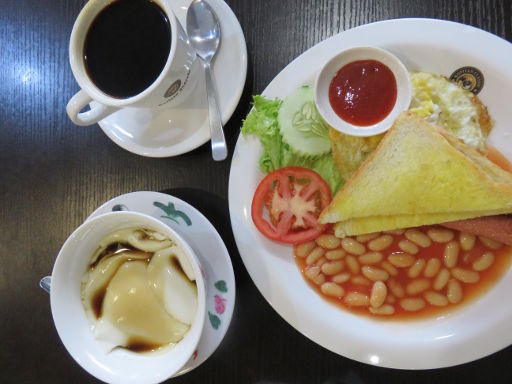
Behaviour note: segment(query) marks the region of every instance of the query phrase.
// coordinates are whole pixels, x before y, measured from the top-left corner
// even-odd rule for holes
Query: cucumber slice
[[[314,90],[308,86],[302,86],[285,98],[278,112],[278,122],[281,134],[284,142],[289,145],[292,151],[299,154],[309,156],[318,156],[330,152],[331,146],[328,134],[328,126],[324,121],[317,110],[314,98]]]

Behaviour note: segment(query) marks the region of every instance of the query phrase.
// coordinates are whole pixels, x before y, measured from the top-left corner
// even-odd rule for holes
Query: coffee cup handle
[[[96,123],[119,109],[120,108],[107,106],[99,103],[86,112],[80,112],[84,107],[92,101],[92,98],[86,93],[82,89],[71,98],[66,107],[66,110],[69,117],[76,125],[83,126],[91,125]]]

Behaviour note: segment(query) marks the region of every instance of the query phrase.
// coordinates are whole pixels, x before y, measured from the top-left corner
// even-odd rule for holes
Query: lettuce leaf
[[[259,166],[263,173],[269,173],[277,169],[289,166],[298,166],[311,169],[319,173],[329,186],[333,195],[342,187],[342,179],[332,157],[331,153],[316,157],[305,156],[294,153],[287,144],[283,142],[278,123],[278,114],[282,101],[278,99],[271,100],[259,95],[253,97],[253,108],[244,121],[241,129],[242,135],[251,134],[255,134],[259,138],[264,150],[263,154],[259,160]]]

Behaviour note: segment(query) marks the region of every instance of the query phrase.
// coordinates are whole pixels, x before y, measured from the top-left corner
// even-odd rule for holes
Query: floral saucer
[[[126,194],[116,197],[102,205],[91,214],[88,219],[112,211],[127,210],[144,213],[156,218],[168,225],[182,236],[194,250],[201,264],[204,274],[207,292],[206,303],[206,317],[203,332],[196,351],[193,356],[177,374],[176,376],[186,373],[203,363],[219,346],[227,331],[233,314],[235,299],[235,279],[230,257],[225,245],[215,227],[196,209],[182,200],[167,194],[155,192],[141,191]]]

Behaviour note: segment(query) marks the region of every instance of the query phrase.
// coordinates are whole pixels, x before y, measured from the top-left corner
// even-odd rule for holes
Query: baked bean
[[[413,255],[417,254],[419,250],[418,246],[414,243],[406,239],[399,241],[398,247],[403,251],[409,254]]]
[[[389,230],[383,232],[386,234],[397,235],[401,235],[406,231],[402,229],[396,229],[394,230]]]
[[[435,279],[433,284],[433,288],[438,291],[443,289],[446,285],[448,282],[450,278],[450,272],[446,269],[442,269],[437,275]]]
[[[331,282],[325,282],[320,286],[322,293],[323,293],[329,296],[338,297],[342,297],[344,294],[344,290],[342,287],[335,283]]]
[[[304,271],[305,276],[311,279],[315,277],[321,272],[320,267],[314,266],[310,266],[305,268],[305,273]]]
[[[419,230],[415,229],[407,229],[405,233],[405,237],[409,240],[413,242],[423,248],[430,246],[432,242],[431,241],[429,237]]]
[[[426,263],[425,269],[424,269],[423,273],[425,277],[430,278],[434,277],[438,272],[440,268],[441,264],[440,260],[437,258],[430,258]]]
[[[331,261],[324,263],[321,267],[322,272],[327,275],[333,275],[337,274],[343,270],[344,266],[344,262],[343,260],[340,260],[336,261]]]
[[[428,236],[432,239],[432,241],[439,243],[446,243],[454,239],[454,234],[451,230],[442,228],[429,228],[427,232]]]
[[[399,298],[401,298],[405,296],[405,292],[404,288],[400,285],[400,283],[393,279],[390,279],[387,283],[390,290],[393,294],[395,296]]]
[[[316,239],[316,243],[320,246],[327,249],[334,249],[340,246],[341,240],[335,236],[331,234],[322,234]]]
[[[370,303],[373,308],[377,308],[381,306],[384,302],[386,298],[387,294],[387,288],[385,284],[381,281],[376,281],[373,285],[372,287],[370,299]]]
[[[393,253],[389,255],[388,260],[393,266],[401,268],[404,268],[412,266],[416,261],[416,258],[411,255],[407,253],[396,252],[398,253]]]
[[[430,288],[431,283],[430,280],[426,279],[417,279],[408,283],[406,287],[406,293],[413,296],[423,292]]]
[[[457,267],[458,268],[453,268],[451,271],[452,276],[456,279],[464,283],[475,283],[479,281],[480,277],[478,273],[472,270],[459,268]]]
[[[481,236],[479,236],[479,239],[488,249],[493,250],[497,250],[501,248],[502,247],[502,243],[500,243],[491,239]]]
[[[463,293],[461,284],[456,280],[452,279],[448,282],[447,293],[447,298],[450,303],[454,304],[460,302],[462,299]]]
[[[356,275],[358,276],[353,276],[350,280],[352,284],[356,285],[365,286],[370,286],[371,284],[371,282],[367,279],[364,277],[360,275]]]
[[[408,272],[408,276],[411,278],[415,278],[418,277],[421,273],[426,263],[424,259],[419,259],[409,268]]]
[[[461,232],[459,238],[459,240],[461,247],[464,251],[468,251],[472,250],[475,244],[476,239],[475,235]]]
[[[332,277],[331,280],[336,283],[341,284],[346,282],[349,281],[349,280],[351,276],[349,273],[340,273],[342,274],[338,274]]]
[[[482,271],[490,267],[494,261],[494,254],[491,252],[486,252],[476,259],[472,264],[473,269],[476,271]]]
[[[386,304],[377,308],[371,307],[369,307],[369,311],[373,314],[378,315],[390,315],[394,314],[395,310],[395,309],[392,305]]]
[[[444,265],[448,268],[453,268],[457,263],[459,252],[460,247],[458,242],[452,241],[446,245],[443,256],[444,260]]]
[[[409,311],[418,311],[424,308],[426,304],[424,300],[420,298],[404,298],[400,300],[400,305],[404,310]]]
[[[343,249],[339,248],[341,249],[329,250],[325,253],[325,257],[329,260],[339,260],[345,257],[346,253]]]
[[[362,293],[356,292],[350,292],[345,295],[344,300],[345,304],[349,305],[350,306],[368,306],[370,303],[369,297],[366,295]]]
[[[391,245],[393,241],[393,237],[390,235],[383,235],[371,241],[368,244],[368,248],[373,251],[380,251],[385,249]]]
[[[315,266],[309,266],[311,267],[306,267],[305,272],[305,274],[310,280],[319,285],[325,282],[325,276],[321,273],[320,268],[321,267]]]
[[[327,260],[323,257],[321,258],[320,259],[316,261],[315,265],[319,267],[322,267],[323,264],[327,262]]]
[[[313,249],[307,257],[306,259],[306,263],[307,265],[311,265],[313,264],[324,255],[325,251],[322,247],[317,247]]]
[[[379,262],[383,259],[383,256],[381,252],[368,252],[363,255],[359,256],[359,262],[363,264],[375,264]]]
[[[380,232],[375,232],[377,233],[372,233],[360,235],[356,236],[356,240],[361,243],[365,243],[376,238],[380,236]]]
[[[431,305],[438,306],[446,306],[448,303],[448,299],[443,295],[439,293],[432,291],[426,291],[423,296]]]
[[[391,276],[395,276],[398,274],[398,270],[391,264],[387,261],[383,261],[381,264],[381,267],[388,272]]]
[[[365,253],[365,246],[353,238],[348,237],[341,239],[341,243],[344,250],[354,255],[361,255]]]
[[[295,255],[301,258],[304,258],[309,255],[312,250],[316,247],[316,243],[314,241],[310,241],[305,243],[299,244],[295,246]]]
[[[361,271],[364,276],[370,280],[375,281],[385,281],[389,278],[389,274],[385,270],[373,267],[374,266],[363,266]]]
[[[348,255],[345,260],[348,267],[350,271],[354,274],[358,274],[360,270],[360,266],[358,261],[357,260],[354,256]]]
[[[325,281],[325,275],[324,275],[320,273],[315,277],[311,279],[315,284],[320,285],[324,283]]]

